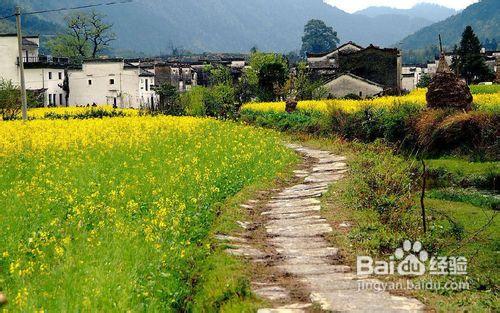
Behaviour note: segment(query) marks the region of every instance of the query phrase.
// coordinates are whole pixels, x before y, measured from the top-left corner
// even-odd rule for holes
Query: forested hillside
[[[393,44],[402,38],[429,24],[427,20],[401,15],[370,17],[348,13],[324,3],[322,0],[193,0],[135,0],[133,3],[102,7],[101,11],[106,13],[119,39],[114,45],[118,48],[146,52],[152,54],[168,53],[172,47],[183,48],[197,52],[206,51],[224,51],[233,52],[248,51],[253,45],[262,50],[287,51],[299,49],[304,25],[309,19],[319,18],[336,29],[342,42],[351,40],[363,45],[371,43],[385,46]],[[19,0],[26,8],[43,9],[80,5],[99,2],[82,0]],[[51,22],[62,22],[64,14],[43,14],[39,17]],[[8,1],[3,1],[2,8],[10,10]]]
[[[445,20],[424,28],[414,34],[409,36],[403,40],[402,47],[405,49],[417,49],[424,48],[431,45],[436,45],[438,41],[438,35],[441,34],[443,40],[443,44],[449,48],[451,48],[460,41],[461,35],[466,26],[471,25],[481,42],[487,39],[493,39],[500,40],[500,0],[482,0],[481,1],[468,7],[460,13]]]
[[[51,35],[61,30],[61,26],[47,19],[43,19],[36,15],[29,16],[23,16],[23,28],[25,33],[30,34]],[[16,2],[13,0],[1,0],[0,11],[0,17],[10,16],[14,13],[13,7],[14,9]],[[0,20],[0,33],[11,33],[16,31],[15,26],[15,18],[13,17],[8,19]]]

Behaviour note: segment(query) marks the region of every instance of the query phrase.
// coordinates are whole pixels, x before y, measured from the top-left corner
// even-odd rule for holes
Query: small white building
[[[417,85],[422,77],[422,75],[426,74],[427,70],[428,69],[417,66],[403,66],[402,69],[402,89],[407,91],[411,91],[417,88]]]
[[[323,86],[328,90],[328,96],[335,98],[341,98],[345,97],[349,95],[355,95],[364,98],[376,96],[382,94],[384,90],[383,86],[379,84],[363,78],[357,76],[350,73],[346,73],[332,80]]]
[[[62,88],[65,76],[65,68],[68,63],[68,59],[47,57],[39,54],[39,48],[40,40],[38,36],[27,36],[23,38],[22,47],[23,62],[25,69],[25,80],[27,90],[44,92],[44,106],[55,106],[66,105],[66,93]],[[16,34],[0,34],[0,79],[10,80],[16,85],[20,85],[20,72],[18,52],[18,43]]]
[[[122,59],[97,59],[83,62],[81,69],[71,69],[68,71],[69,79],[69,105],[74,106],[101,105],[110,105],[120,108],[149,108],[156,105],[158,100],[154,87],[155,83],[154,73],[135,65],[126,62]]]

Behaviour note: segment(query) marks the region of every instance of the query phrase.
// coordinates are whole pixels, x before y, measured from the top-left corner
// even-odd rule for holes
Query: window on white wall
[[[52,72],[48,72],[48,79],[51,80],[52,78]]]
[[[61,80],[62,78],[63,73],[61,72],[59,72],[58,75],[58,79]]]
[[[109,81],[110,85],[114,85],[115,84],[115,80],[114,79],[110,79]]]
[[[89,86],[92,85],[92,80],[90,79],[89,78],[88,83]]]
[[[145,90],[148,91],[149,91],[149,84],[148,79],[145,79]]]

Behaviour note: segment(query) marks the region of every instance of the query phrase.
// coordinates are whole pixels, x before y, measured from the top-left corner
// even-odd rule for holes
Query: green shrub
[[[402,231],[407,230],[406,220],[405,215],[413,211],[414,201],[414,193],[417,181],[415,177],[417,170],[412,163],[402,158],[395,157],[391,151],[381,145],[377,144],[371,149],[363,151],[359,157],[360,161],[353,164],[350,168],[352,175],[350,175],[350,184],[356,188],[351,188],[344,194],[346,202],[352,207],[363,210],[372,210],[378,213],[380,220],[383,224],[390,225],[393,230]]]
[[[101,108],[92,108],[84,112],[78,113],[66,113],[48,112],[44,114],[44,119],[62,119],[66,120],[73,119],[91,119],[96,118],[119,117],[124,117],[127,115],[123,111],[117,110],[108,110]]]
[[[208,116],[220,118],[232,118],[236,117],[239,109],[239,105],[235,99],[235,92],[234,88],[229,85],[220,84],[212,87],[206,90],[204,94],[204,101],[205,111]]]
[[[246,110],[240,111],[240,120],[246,123],[256,125],[262,127],[266,127],[288,132],[299,132],[311,134],[319,134],[324,129],[321,125],[323,117],[322,114],[316,111],[298,111],[291,114],[284,112],[261,112]]]
[[[159,97],[159,102],[157,107],[149,108],[153,111],[159,112],[166,115],[179,116],[184,115],[184,109],[180,100],[180,96],[176,86],[171,85],[166,83],[154,89]]]
[[[330,109],[328,115],[328,123],[331,131],[349,140],[360,140],[364,142],[371,142],[377,139],[384,139],[390,142],[404,142],[408,145],[414,145],[416,138],[411,130],[412,122],[412,117],[421,111],[421,107],[417,105],[408,103],[403,103],[390,108],[367,106],[360,110],[353,113],[346,112],[339,109]]]
[[[186,115],[191,116],[205,116],[206,112],[204,102],[204,98],[207,91],[205,87],[199,86],[194,86],[190,91],[180,94],[180,101]]]
[[[355,140],[368,143],[380,139],[398,146],[408,153],[418,152],[422,154],[431,156],[448,155],[471,155],[480,160],[498,159],[500,155],[500,137],[497,132],[500,127],[500,115],[491,112],[475,111],[469,113],[446,110],[424,110],[421,106],[411,103],[403,103],[388,107],[366,106],[353,112],[349,112],[335,107],[330,108],[326,114],[318,111],[311,111],[299,110],[291,114],[271,111],[267,112],[246,110],[242,111],[242,120],[249,123],[256,123],[260,126],[270,127],[285,131],[295,131],[328,136],[334,134],[348,140]]]

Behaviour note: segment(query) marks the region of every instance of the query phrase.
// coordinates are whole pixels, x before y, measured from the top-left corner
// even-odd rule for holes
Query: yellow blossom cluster
[[[424,107],[426,106],[426,89],[417,89],[404,96],[386,96],[372,99],[360,100],[334,99],[331,100],[303,101],[298,102],[298,110],[327,112],[331,109],[339,109],[348,112],[355,112],[365,107],[383,107],[388,108],[404,104],[415,104]],[[500,93],[474,94],[474,103],[480,110],[487,110],[496,111],[500,110]],[[244,110],[270,112],[285,112],[285,102],[252,102],[244,105],[242,109]]]
[[[191,281],[198,271],[197,266],[212,252],[207,237],[217,215],[217,206],[247,185],[272,178],[297,157],[281,144],[282,138],[275,132],[242,126],[235,123],[188,117],[136,117],[102,119],[10,121],[0,122],[0,208],[0,288],[11,300],[6,308],[10,311],[172,311],[182,306],[187,296],[192,293]]]

